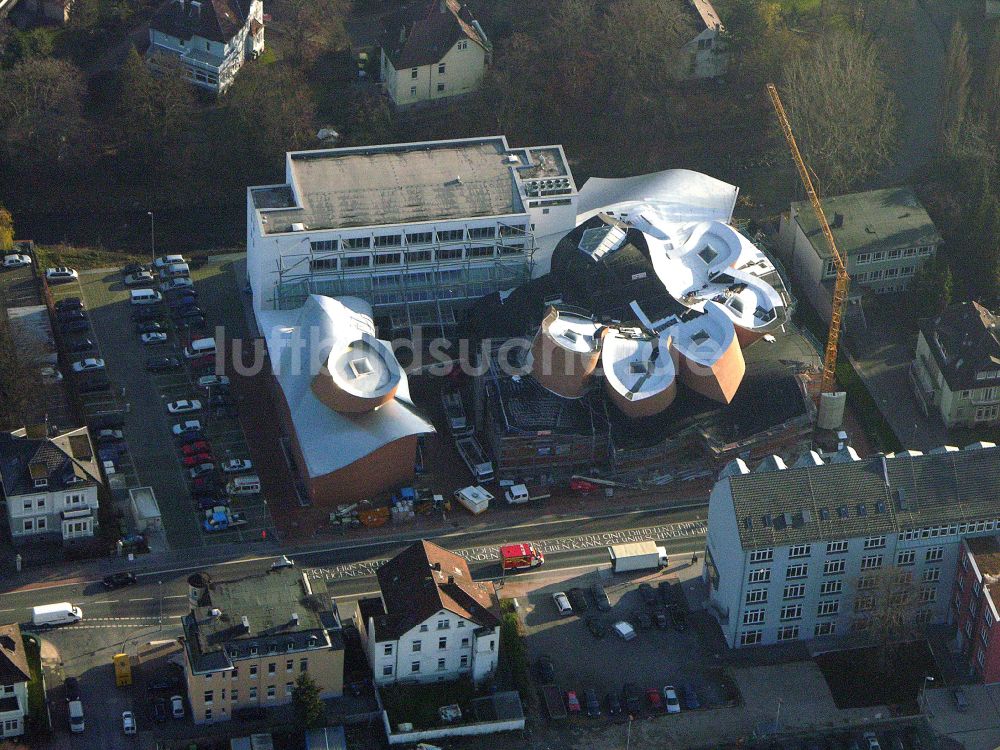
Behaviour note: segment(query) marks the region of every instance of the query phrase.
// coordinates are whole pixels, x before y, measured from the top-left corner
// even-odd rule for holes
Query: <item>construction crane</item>
[[[831,315],[825,351],[820,394],[835,392],[835,380],[840,331],[849,284],[849,278],[845,264],[839,252],[818,196],[796,142],[789,120],[774,84],[768,83],[766,87],[796,167],[831,254],[836,274],[831,310]]]

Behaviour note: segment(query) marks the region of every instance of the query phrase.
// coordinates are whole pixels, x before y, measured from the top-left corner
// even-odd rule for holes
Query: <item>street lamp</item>
[[[918,702],[922,704],[923,713],[927,713],[926,694],[926,689],[929,682],[934,682],[934,676],[926,675],[922,683],[920,694],[920,701]]]
[[[160,630],[162,630],[162,605],[163,601],[162,588],[162,580],[158,580],[158,585],[159,612],[158,620]]]
[[[150,219],[151,233],[151,244],[152,258],[154,261],[156,257],[155,244],[155,220],[153,211],[148,211],[147,213]]]

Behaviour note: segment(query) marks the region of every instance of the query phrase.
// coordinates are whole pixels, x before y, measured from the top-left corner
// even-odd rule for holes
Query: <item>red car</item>
[[[579,700],[575,691],[570,690],[566,692],[565,696],[567,709],[569,713],[581,713],[581,705]]]
[[[191,487],[193,491],[206,491],[215,489],[217,485],[216,479],[213,477],[204,476],[193,479],[191,483]]]
[[[208,453],[210,450],[210,444],[204,440],[199,440],[192,443],[183,445],[181,449],[184,456],[190,456],[202,453]]]
[[[585,494],[589,494],[598,490],[598,486],[594,483],[579,479],[572,479],[570,482],[570,488],[571,490]]]
[[[646,691],[647,700],[651,708],[655,710],[662,710],[663,705],[661,696],[657,688],[648,688]]]
[[[197,466],[203,463],[214,463],[214,457],[208,453],[199,453],[193,455],[185,456],[183,459],[183,465],[186,467],[192,467]]]

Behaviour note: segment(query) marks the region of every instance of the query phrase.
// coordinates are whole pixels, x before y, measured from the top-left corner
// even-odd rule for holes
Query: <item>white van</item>
[[[72,733],[80,733],[84,732],[85,728],[84,716],[82,704],[81,700],[74,700],[69,703],[68,708],[70,727]]]
[[[182,264],[187,262],[183,255],[177,254],[172,255],[167,255],[156,258],[153,262],[153,266],[157,270],[167,267],[173,264]]]
[[[49,627],[58,625],[75,623],[82,620],[82,610],[68,602],[62,602],[53,604],[37,606],[32,609],[32,623],[37,627]]]
[[[190,278],[190,272],[188,264],[183,262],[172,263],[160,269],[158,274],[162,282],[174,278]]]
[[[216,345],[213,337],[206,337],[208,338],[197,339],[191,342],[184,350],[184,354],[187,359],[195,359],[205,355],[214,355],[216,352]]]
[[[146,288],[141,289],[135,289],[130,291],[130,301],[132,305],[142,305],[155,304],[162,301],[162,295],[157,291]]]
[[[261,493],[261,483],[258,475],[254,474],[250,474],[242,476],[236,477],[227,483],[227,493],[231,495],[252,495]]]

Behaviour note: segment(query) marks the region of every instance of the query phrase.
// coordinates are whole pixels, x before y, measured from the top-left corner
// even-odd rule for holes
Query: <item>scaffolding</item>
[[[456,332],[459,312],[471,302],[486,295],[519,286],[530,280],[534,264],[535,241],[533,235],[515,226],[500,224],[495,236],[419,244],[407,244],[405,232],[400,228],[401,245],[332,250],[316,250],[313,243],[303,242],[303,250],[282,253],[278,260],[272,305],[276,309],[293,309],[301,306],[310,294],[358,297],[372,304],[374,316],[385,321],[389,337],[408,336],[419,326],[425,336],[451,336]],[[366,256],[372,259],[364,267],[349,267],[345,259]],[[398,263],[381,263],[378,259],[396,254]]]

